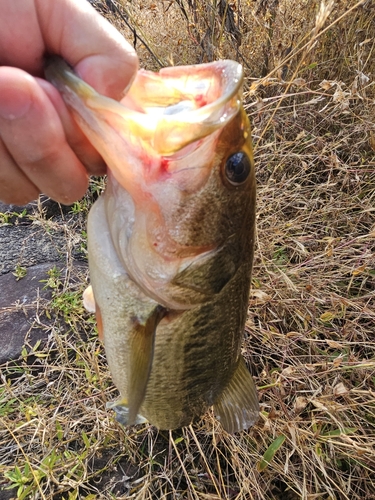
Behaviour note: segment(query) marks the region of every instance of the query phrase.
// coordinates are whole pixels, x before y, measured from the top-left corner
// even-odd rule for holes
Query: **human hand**
[[[2,2],[2,11],[0,19],[0,201],[22,205],[36,198],[41,192],[64,204],[69,204],[83,196],[87,188],[89,174],[98,175],[105,173],[105,164],[74,122],[60,95],[52,85],[43,79],[43,65],[45,54],[58,54],[73,66],[78,75],[102,94],[118,99],[135,74],[138,64],[135,52],[116,29],[97,13],[86,0],[12,0],[12,2]]]

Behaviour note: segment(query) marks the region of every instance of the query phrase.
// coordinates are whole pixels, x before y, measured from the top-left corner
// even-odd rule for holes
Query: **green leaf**
[[[64,432],[62,427],[59,421],[56,421],[55,428],[56,426],[57,436],[58,440],[62,440],[64,436]]]
[[[18,494],[17,499],[20,500],[24,500],[32,497],[33,496],[29,494],[32,493],[34,493],[34,487],[31,485],[24,488],[23,487],[23,491]]]
[[[87,449],[88,449],[91,447],[91,443],[90,440],[85,432],[82,433],[82,438]]]
[[[357,429],[356,428],[348,427],[350,428],[337,429],[323,433],[319,436],[322,437],[337,437],[343,435],[347,435],[355,433]]]
[[[27,275],[27,268],[19,265],[17,264],[15,267],[15,271],[11,273],[16,277],[17,282],[18,281]]]
[[[260,472],[264,470],[269,464],[273,459],[276,453],[280,448],[284,442],[287,436],[283,435],[279,435],[270,445],[265,452],[262,459],[257,465],[257,470]]]

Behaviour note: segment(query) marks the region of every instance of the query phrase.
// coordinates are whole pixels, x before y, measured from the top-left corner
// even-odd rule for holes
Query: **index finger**
[[[124,89],[129,85],[138,67],[138,61],[134,50],[116,29],[106,20],[85,0],[61,0],[57,1],[33,0],[12,0],[12,2],[2,2],[2,19],[8,21],[0,34],[0,64],[19,67],[37,76],[43,76],[43,59],[46,53],[59,54],[71,64],[82,78],[99,92],[110,97],[119,98]]]

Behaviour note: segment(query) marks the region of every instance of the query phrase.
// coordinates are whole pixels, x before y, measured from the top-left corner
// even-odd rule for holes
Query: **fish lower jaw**
[[[129,258],[129,253],[125,262],[123,259],[123,264],[126,271],[129,276],[143,294],[169,310],[184,311],[194,307],[198,304],[195,302],[191,304],[187,302],[183,292],[176,293],[176,288],[173,284],[173,281],[178,274],[185,266],[181,264],[181,260],[169,261],[165,261],[162,257],[154,255],[146,258],[139,258],[139,255]]]
[[[190,304],[186,303],[183,299],[181,301],[175,300],[172,296],[173,292],[169,290],[170,281],[159,286],[155,283],[151,284],[147,280],[134,278],[131,274],[129,274],[131,278],[145,296],[153,300],[162,306],[169,311],[182,312],[191,309],[197,305],[195,304]]]

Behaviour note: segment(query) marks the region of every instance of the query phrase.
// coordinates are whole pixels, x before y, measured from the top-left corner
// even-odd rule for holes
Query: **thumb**
[[[100,93],[113,98],[119,99],[126,87],[130,85],[138,68],[138,58],[133,48],[116,29],[93,8],[87,0],[64,0],[57,2],[46,2],[42,0],[36,0],[41,31],[48,51],[62,56],[73,66],[80,77],[92,86]]]

